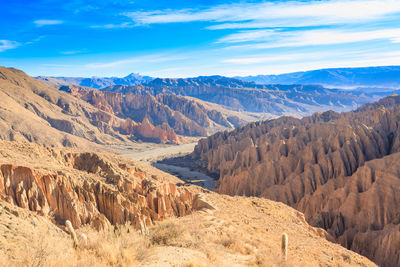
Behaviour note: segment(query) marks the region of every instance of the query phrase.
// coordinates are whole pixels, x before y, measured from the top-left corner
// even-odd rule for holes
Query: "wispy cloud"
[[[316,54],[306,53],[304,54],[296,54],[274,55],[257,55],[246,57],[242,57],[225,59],[220,62],[224,63],[237,64],[241,64],[245,65],[262,63],[273,62],[291,61],[295,60],[299,60],[309,58],[312,56],[315,58]]]
[[[24,43],[24,45],[28,45],[33,44],[40,41],[46,37],[47,36],[40,36],[30,41]]]
[[[207,27],[210,29],[216,29],[254,27],[268,27],[320,25],[344,23],[375,19],[390,14],[400,12],[400,1],[396,0],[332,0],[328,1],[313,1],[307,2],[303,1],[247,3],[220,5],[205,9],[194,9],[164,10],[128,12],[124,14],[132,19],[137,25],[141,25],[165,23],[179,23],[201,21],[207,21],[217,23],[225,23]]]
[[[1,52],[12,49],[16,48],[21,45],[20,44],[20,43],[15,41],[5,40],[0,40],[0,52]]]
[[[60,54],[67,55],[73,55],[83,53],[86,51],[84,50],[75,50],[71,51],[61,51]]]
[[[276,74],[319,69],[328,68],[351,67],[379,66],[398,65],[400,58],[400,52],[367,52],[363,51],[359,54],[355,53],[355,55],[349,51],[346,56],[342,56],[338,53],[322,53],[321,55],[310,53],[308,60],[302,60],[300,53],[298,60],[288,61],[283,61],[281,62],[277,61],[270,64],[258,64],[243,65],[242,68],[233,66],[231,69],[227,69],[227,76],[239,76],[263,74]]]
[[[64,21],[60,20],[53,20],[43,19],[39,19],[41,20],[36,20],[32,22],[38,27],[46,26],[51,25],[56,25],[64,23]]]
[[[124,23],[116,24],[110,24],[98,25],[94,25],[88,26],[91,28],[96,28],[107,29],[124,28],[128,28],[135,27],[135,25],[131,22],[122,22]]]
[[[324,60],[328,59],[332,59],[345,58],[349,59],[369,57],[387,57],[400,56],[400,52],[380,52],[372,51],[368,49],[356,49],[358,50],[336,51],[320,51],[314,52],[292,53],[286,53],[277,55],[271,52],[269,53],[264,53],[243,57],[235,57],[221,60],[223,61],[220,62],[225,63],[243,65],[248,65],[264,63],[269,63],[276,62],[280,64],[284,64],[286,62],[307,62]]]
[[[327,30],[289,31],[283,32],[279,31],[261,30],[255,30],[243,31],[231,34],[222,38],[217,42],[222,43],[243,43],[252,42],[252,43],[227,47],[230,48],[252,48],[261,49],[283,47],[313,46],[320,45],[326,45],[350,43],[375,40],[387,40],[393,43],[398,43],[400,40],[400,28],[395,28],[393,29],[389,29],[369,31],[361,31]]]

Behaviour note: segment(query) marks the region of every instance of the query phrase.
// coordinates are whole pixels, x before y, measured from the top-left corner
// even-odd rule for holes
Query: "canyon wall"
[[[147,94],[135,94],[131,92],[126,93],[91,90],[84,90],[79,87],[71,86],[64,86],[60,89],[66,91],[81,99],[104,111],[115,115],[123,119],[128,118],[139,123],[146,119],[153,125],[167,125],[177,133],[182,135],[193,136],[205,136],[215,128],[231,129],[243,122],[238,118],[228,117],[219,111],[207,108],[195,100],[180,96],[163,94],[155,96]]]
[[[373,104],[366,105],[355,111],[341,114],[333,112],[318,113],[300,120],[288,117],[283,117],[275,120],[253,123],[230,132],[222,132],[201,140],[190,157],[199,167],[219,176],[216,190],[221,193],[233,195],[259,196],[283,202],[304,212],[308,221],[313,225],[325,228],[344,246],[369,257],[382,266],[400,266],[399,241],[397,232],[400,222],[400,215],[397,211],[400,200],[397,195],[400,190],[400,166],[394,162],[399,159],[400,151],[400,96],[391,96]]]
[[[91,153],[72,152],[40,147],[33,144],[23,144],[0,141],[0,150],[0,198],[13,204],[51,218],[57,224],[63,225],[66,220],[70,220],[75,228],[88,224],[97,229],[102,229],[118,224],[131,223],[139,229],[144,230],[154,222],[173,216],[183,216],[192,212],[193,194],[183,187],[179,187],[175,184],[179,179],[166,177],[148,166],[143,167],[131,161],[114,156]],[[30,151],[28,155],[22,155]]]
[[[149,139],[160,142],[178,143],[177,137],[174,131],[170,128],[137,123],[125,118],[120,118],[111,113],[96,107],[67,93],[52,88],[41,82],[36,80],[19,70],[0,67],[0,113],[0,139],[15,141],[28,141],[50,146],[61,146],[87,148],[98,147],[102,145],[112,145],[131,144],[132,139]]]

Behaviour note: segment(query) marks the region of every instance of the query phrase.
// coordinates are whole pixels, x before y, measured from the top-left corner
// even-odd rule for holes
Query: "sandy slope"
[[[78,249],[74,249],[70,238],[65,234],[63,225],[54,226],[51,221],[55,222],[51,212],[42,216],[40,211],[34,212],[17,207],[19,200],[13,204],[6,203],[5,198],[10,202],[11,191],[7,198],[0,194],[0,266],[30,266],[33,261],[42,261],[36,266],[257,266],[376,266],[367,259],[338,245],[327,241],[325,231],[308,226],[301,213],[283,204],[265,199],[221,195],[193,185],[191,186],[177,186],[175,190],[189,192],[193,197],[187,205],[188,215],[176,219],[172,213],[162,222],[157,222],[144,235],[140,235],[133,226],[115,226],[98,232],[83,223],[79,225],[78,234],[85,233],[88,237],[88,244],[80,243]],[[80,187],[80,180],[104,180],[104,188],[113,189],[102,198],[116,196],[114,203],[131,203],[125,207],[133,207],[140,198],[129,197],[129,192],[118,186],[112,180],[106,181],[100,172],[88,173],[82,170],[78,170],[64,164],[64,157],[57,154],[56,150],[42,147],[34,144],[9,142],[2,141],[1,160],[4,166],[12,164],[36,169],[35,173],[56,173],[61,176],[67,175],[70,182],[75,184],[75,188],[67,188],[62,182],[56,186],[65,188],[64,192],[71,197],[64,197],[64,206],[85,205],[95,208],[100,203],[86,201],[83,193],[91,188],[84,184]],[[98,154],[98,160],[91,162],[109,168],[136,169],[139,176],[153,182],[154,186],[164,180],[174,184],[183,183],[179,179],[152,167],[144,162],[137,162],[110,154]],[[289,236],[288,262],[283,263],[281,259],[281,236],[285,231]],[[13,184],[15,180],[28,178],[15,173],[3,176]],[[112,219],[116,214],[108,214],[107,210],[100,209],[97,211]],[[146,198],[150,204],[157,200],[149,194]],[[27,195],[32,198],[32,188],[28,188]],[[150,214],[160,210],[155,206],[154,211],[147,209]],[[4,185],[10,190],[8,181],[4,181]],[[134,179],[128,173],[125,179]],[[160,192],[156,191],[154,197],[160,196]],[[71,219],[67,213],[65,219]],[[171,192],[167,198],[173,197]],[[76,198],[78,192],[80,197]]]

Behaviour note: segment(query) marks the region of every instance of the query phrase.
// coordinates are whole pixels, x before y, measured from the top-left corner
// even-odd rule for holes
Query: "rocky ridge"
[[[147,166],[142,167],[133,161],[112,156],[93,153],[68,151],[49,148],[44,148],[34,144],[0,141],[0,198],[10,203],[52,218],[56,224],[63,225],[66,220],[70,220],[75,229],[87,224],[97,229],[106,229],[113,225],[129,222],[138,228],[144,230],[154,222],[173,216],[182,216],[191,213],[192,208],[193,194],[186,189],[177,187],[176,183],[180,180],[171,176],[160,176],[160,173]]]
[[[66,85],[72,84],[82,86],[98,89],[115,85],[135,85],[139,84],[146,83],[152,80],[153,78],[146,76],[142,76],[136,73],[132,73],[122,78],[118,77],[93,77],[89,78],[77,77],[54,77],[40,76],[35,78],[37,79],[52,84],[55,86]]]
[[[325,112],[301,119],[287,117],[250,124],[230,132],[220,132],[206,139],[200,140],[189,160],[207,171],[219,176],[216,190],[221,193],[233,195],[260,196],[285,203],[305,213],[306,218],[312,225],[325,228],[341,245],[367,256],[382,266],[400,266],[398,243],[398,230],[400,219],[397,209],[400,199],[396,196],[400,189],[397,161],[400,154],[400,127],[398,122],[400,118],[400,96],[392,96],[375,103],[366,105],[355,111],[346,113]]]
[[[301,72],[290,73],[277,75],[262,75],[242,77],[235,77],[238,79],[249,82],[255,82],[259,84],[319,84],[328,86],[349,87],[360,87],[365,86],[372,87],[376,87],[399,88],[400,84],[399,74],[400,70],[400,66],[382,66],[378,67],[346,68],[340,68],[324,69]]]
[[[114,144],[130,144],[132,139],[145,138],[163,142],[177,143],[177,137],[173,130],[166,127],[150,127],[136,123],[131,120],[122,119],[108,112],[95,107],[82,100],[76,98],[65,92],[59,91],[41,82],[36,80],[19,70],[0,67],[0,136],[2,140],[29,141],[50,146],[87,147]],[[146,133],[146,136],[137,136],[136,133]]]
[[[122,118],[128,118],[134,121],[141,122],[146,119],[154,125],[164,125],[170,127],[178,134],[190,136],[206,136],[210,132],[214,132],[218,129],[230,129],[244,123],[242,120],[235,116],[229,115],[225,115],[219,111],[207,108],[202,104],[195,100],[176,95],[162,94],[155,96],[147,94],[134,94],[130,92],[125,93],[93,90],[85,90],[85,88],[70,86],[64,86],[59,89],[66,91],[104,111],[108,112]]]
[[[208,77],[203,77],[180,79],[157,78],[145,84],[132,86],[118,85],[102,89],[102,90],[118,92],[124,93],[131,92],[137,95],[149,95],[170,94],[194,97],[206,101],[226,106],[236,110],[251,112],[266,113],[274,115],[309,115],[316,111],[333,109],[339,111],[350,110],[359,105],[376,100],[377,96],[373,94],[355,94],[350,91],[325,88],[319,85],[303,85],[299,84],[285,85],[274,84],[262,85],[230,78],[218,76],[212,76]]]
[[[108,154],[46,148],[35,144],[0,141],[0,228],[3,233],[0,237],[0,263],[12,266],[39,261],[43,264],[72,266],[94,264],[98,266],[108,266],[122,263],[144,266],[196,264],[202,266],[217,264],[221,266],[242,266],[257,265],[280,266],[284,264],[299,266],[342,265],[375,266],[372,262],[325,239],[328,235],[325,231],[309,226],[301,213],[283,204],[264,199],[225,196],[193,186],[179,186],[180,180],[145,164]],[[144,239],[152,237],[164,229],[172,229],[177,239],[169,240],[168,233],[165,246],[161,244],[146,248]],[[280,252],[280,239],[284,230],[290,237],[287,263],[282,263]],[[64,231],[65,220],[71,221],[80,239],[78,249],[74,249],[72,239]],[[141,230],[139,235],[131,228],[126,228],[126,222],[131,222],[134,228]],[[86,239],[86,245],[82,237],[83,233]],[[99,231],[93,233],[93,227]]]

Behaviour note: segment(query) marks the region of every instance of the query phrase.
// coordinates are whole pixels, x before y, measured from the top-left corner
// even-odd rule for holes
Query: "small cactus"
[[[285,233],[283,233],[282,236],[282,242],[281,246],[282,252],[282,258],[285,262],[287,260],[288,246],[288,235]]]
[[[78,240],[74,229],[71,222],[68,220],[66,220],[65,224],[74,242],[74,246],[77,247],[78,245]]]

